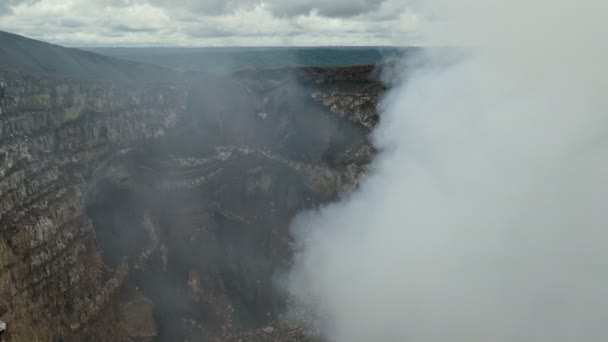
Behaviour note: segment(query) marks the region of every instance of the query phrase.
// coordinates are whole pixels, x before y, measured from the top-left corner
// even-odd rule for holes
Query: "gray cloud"
[[[113,31],[122,32],[154,32],[158,30],[157,28],[137,28],[125,25],[119,24],[121,25],[116,25],[112,27]]]
[[[279,15],[295,16],[298,15],[305,15],[315,10],[321,15],[331,17],[350,17],[367,13],[377,10],[384,0],[336,0],[332,1],[312,0],[270,0],[269,3],[273,12]]]
[[[9,14],[13,13],[12,8],[15,6],[21,4],[19,3],[24,3],[33,4],[39,1],[40,0],[2,0],[0,3],[0,16],[8,15]]]
[[[60,21],[60,25],[65,28],[67,28],[69,29],[82,27],[85,24],[81,21],[72,19],[64,19]]]
[[[206,0],[202,1],[192,0],[149,0],[145,2],[165,8],[172,9],[179,8],[184,9],[201,14],[221,14],[244,8],[250,8],[255,5],[258,1],[246,0]]]
[[[0,0],[0,29],[64,45],[81,46],[138,46],[161,45],[166,46],[249,45],[405,45],[419,24],[410,17],[401,17],[406,9],[405,0],[328,0],[155,0],[73,0],[65,3],[60,0]],[[21,5],[18,11],[14,11],[17,5]]]
[[[331,1],[315,0],[270,0],[266,1],[254,0],[207,0],[203,1],[189,0],[150,0],[150,3],[167,8],[178,8],[187,9],[196,13],[213,14],[225,13],[241,9],[249,9],[257,5],[266,5],[275,15],[291,17],[301,15],[308,15],[313,11],[317,11],[319,15],[330,17],[350,17],[364,14],[372,12],[378,9],[386,0],[335,0]],[[113,0],[119,2],[129,2],[129,0]]]
[[[185,30],[186,34],[190,37],[197,38],[222,37],[229,37],[237,35],[237,33],[226,29],[221,28],[203,27],[198,27],[191,29]]]

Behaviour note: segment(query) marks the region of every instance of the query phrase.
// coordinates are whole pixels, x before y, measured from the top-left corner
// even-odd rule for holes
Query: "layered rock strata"
[[[281,327],[275,320],[285,307],[285,295],[276,276],[289,266],[292,248],[288,225],[297,213],[333,200],[339,193],[355,186],[374,152],[367,135],[377,121],[378,98],[384,89],[376,79],[373,67],[323,69],[316,68],[242,72],[229,79],[201,79],[194,82],[135,83],[53,78],[4,73],[0,88],[0,318],[9,324],[9,341],[96,340],[111,341],[154,340],[207,340],[258,332],[271,324]],[[299,335],[299,330],[285,328],[288,334]]]

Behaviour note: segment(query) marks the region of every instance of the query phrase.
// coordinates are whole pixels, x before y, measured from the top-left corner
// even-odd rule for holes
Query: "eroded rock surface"
[[[164,84],[135,87],[99,81],[81,81],[36,77],[19,74],[3,74],[4,86],[0,100],[1,115],[0,120],[0,297],[8,310],[1,317],[9,323],[11,340],[24,341],[46,341],[68,336],[74,336],[98,315],[127,277],[119,266],[111,270],[104,267],[91,220],[86,214],[84,199],[89,175],[94,168],[112,155],[117,147],[160,137],[175,126],[185,110],[186,89]]]
[[[289,223],[298,212],[329,202],[358,182],[374,152],[367,135],[377,121],[378,98],[384,89],[373,66],[342,68],[312,68],[240,72],[230,79],[200,79],[194,82],[129,83],[37,77],[16,73],[3,73],[0,94],[0,301],[0,318],[9,324],[9,341],[125,341],[138,340],[183,341],[242,340],[312,341],[319,337],[301,327],[277,321],[286,304],[284,291],[277,286],[277,275],[289,266],[292,251]]]

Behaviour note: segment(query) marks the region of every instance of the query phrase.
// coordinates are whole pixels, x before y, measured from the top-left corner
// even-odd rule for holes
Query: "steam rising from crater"
[[[333,341],[477,342],[599,342],[608,340],[608,214],[606,198],[608,194],[608,45],[604,20],[605,1],[493,0],[426,0],[419,10],[435,18],[426,28],[429,41],[472,46],[471,53],[463,60],[448,67],[419,69],[385,98],[380,125],[375,132],[375,145],[382,151],[360,189],[337,203],[300,216],[292,226],[300,250],[289,279],[298,299],[312,304],[323,329]],[[446,52],[428,51],[431,61],[444,60]]]

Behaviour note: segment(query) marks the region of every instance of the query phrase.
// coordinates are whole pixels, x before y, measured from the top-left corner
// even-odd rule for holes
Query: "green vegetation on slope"
[[[6,32],[0,30],[0,70],[9,71],[15,71],[40,74],[55,74],[67,76],[112,79],[132,80],[168,78],[174,74],[172,71],[156,66],[117,59],[73,48],[67,48],[43,42]]]

